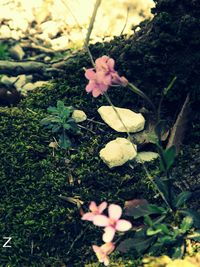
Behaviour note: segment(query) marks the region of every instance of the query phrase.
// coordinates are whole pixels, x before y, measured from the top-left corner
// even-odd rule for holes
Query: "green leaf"
[[[173,86],[177,78],[176,75],[165,89],[164,87],[163,94],[166,95],[167,95],[167,94],[169,91]]]
[[[160,163],[160,167],[161,171],[166,171],[166,170],[168,171],[174,162],[176,154],[176,150],[175,146],[171,146],[171,147],[163,151],[163,156],[165,163],[165,165],[161,159]]]
[[[52,129],[52,133],[58,132],[60,130],[61,126],[58,124],[57,124],[53,126]]]
[[[179,214],[180,213],[184,215],[192,217],[193,221],[193,226],[197,228],[200,228],[200,213],[195,211],[191,209],[182,209],[184,210],[179,210]]]
[[[57,108],[55,107],[50,106],[50,107],[47,108],[47,111],[50,113],[54,113],[52,114],[58,115],[59,113]]]
[[[155,237],[149,237],[151,238],[146,237],[142,238],[143,237],[139,238],[135,237],[136,238],[130,238],[125,240],[121,242],[117,248],[120,252],[124,252],[125,253],[132,249],[135,249],[138,253],[142,253],[151,246],[155,239]]]
[[[182,206],[184,204],[185,204],[186,201],[191,197],[192,193],[188,191],[184,191],[180,193],[175,200],[175,207],[178,208]]]
[[[71,142],[70,142],[69,138],[66,137],[68,136],[60,135],[59,142],[60,147],[64,149],[66,149],[70,147],[71,146]]]
[[[135,207],[128,207],[125,212],[125,214],[129,216],[133,216],[136,219],[140,217],[147,216],[145,215],[157,214],[161,214],[165,212],[165,209],[156,205],[145,203],[143,204],[139,205]]]
[[[167,127],[166,126],[167,124],[165,120],[160,120],[155,127],[155,132],[160,142],[161,140],[163,135],[166,131]]]
[[[167,181],[162,180],[160,177],[156,177],[155,176],[154,181],[156,184],[160,192],[162,193],[166,200],[170,203],[168,188]]]
[[[148,228],[147,231],[147,236],[152,236],[157,234],[161,232],[163,230],[159,229]]]
[[[193,222],[193,218],[190,216],[186,216],[188,217],[183,218],[183,220],[180,226],[181,229],[184,233],[188,231],[192,228]]]
[[[185,249],[183,244],[178,245],[180,246],[173,247],[173,253],[172,257],[173,259],[182,258],[184,254],[184,251]]]

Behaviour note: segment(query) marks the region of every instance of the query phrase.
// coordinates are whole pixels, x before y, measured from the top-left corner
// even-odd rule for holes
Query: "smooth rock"
[[[1,83],[2,83],[7,86],[10,86],[14,84],[17,79],[17,77],[8,77],[7,75],[3,75],[3,77],[1,79]]]
[[[10,53],[13,59],[20,60],[22,60],[25,54],[21,46],[17,44],[15,46],[11,47],[9,51],[10,51]]]
[[[112,167],[120,166],[127,162],[127,161],[131,160],[135,158],[137,154],[137,146],[133,144],[128,140],[125,138],[116,138],[115,140],[111,141],[108,143],[106,145],[102,150],[101,148],[100,154],[99,152],[100,157],[109,168],[114,168]]]
[[[32,75],[27,75],[27,76],[23,74],[22,75],[18,75],[17,77],[17,81],[14,85],[17,90],[20,91],[21,91],[22,87],[27,83],[31,82],[33,77]]]
[[[56,36],[59,32],[60,30],[60,26],[54,21],[47,21],[43,23],[40,26],[42,30],[43,33],[47,35],[48,35],[48,37],[52,38]]]
[[[9,38],[11,37],[11,32],[10,28],[6,25],[2,25],[0,29],[0,36],[2,39],[6,38],[4,39]]]
[[[35,89],[43,86],[48,84],[48,82],[44,81],[38,81],[34,83],[30,83],[30,82],[24,85],[23,87],[23,91],[31,91]]]
[[[108,106],[103,106],[98,109],[98,112],[105,123],[107,123],[110,127],[118,132],[127,132],[127,130],[131,133],[139,132],[140,131],[144,129],[145,121],[144,116],[140,113],[136,113],[130,110],[131,109],[119,108],[115,107],[117,111],[126,128],[123,125],[113,108],[114,107]]]
[[[77,123],[85,121],[87,119],[87,115],[81,110],[74,110],[72,114],[72,117],[75,121]]]
[[[51,40],[51,43],[52,49],[57,50],[61,50],[68,49],[68,46],[69,40],[67,36],[62,36]]]
[[[155,152],[153,152],[147,151],[149,152],[144,151],[142,152],[138,152],[138,153],[135,159],[138,163],[147,162],[153,161],[154,160],[158,158],[159,156],[159,154]]]

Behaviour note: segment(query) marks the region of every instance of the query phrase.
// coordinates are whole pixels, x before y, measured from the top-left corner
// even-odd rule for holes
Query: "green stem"
[[[150,174],[148,170],[145,165],[144,161],[141,159],[139,155],[137,155],[139,159],[142,164],[142,166],[148,178],[157,190],[162,198],[166,204],[172,211],[171,206],[168,202],[164,195],[160,190],[157,185],[154,181],[152,176]],[[135,146],[132,142],[132,139],[128,130],[116,108],[111,101],[107,93],[104,93],[105,97],[108,102],[112,107],[116,114],[126,131],[128,136],[129,141],[132,143],[133,149],[134,149],[137,154],[137,151]]]
[[[156,109],[153,103],[146,94],[145,94],[139,89],[134,85],[132,83],[128,83],[128,85],[127,85],[130,89],[132,91],[136,94],[140,96],[148,102],[154,111],[156,113],[157,113]]]

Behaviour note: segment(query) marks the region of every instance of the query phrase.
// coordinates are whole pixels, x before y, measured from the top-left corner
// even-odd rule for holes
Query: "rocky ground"
[[[57,75],[57,72],[52,64],[67,57],[75,50],[82,47],[86,36],[88,27],[96,0],[78,0],[74,1],[70,0],[33,0],[29,1],[23,0],[2,0],[0,4],[0,70],[0,101],[0,105],[10,105],[18,103],[22,96],[26,96],[28,92],[44,85],[46,81]],[[154,5],[152,0],[133,1],[129,0],[111,1],[102,1],[95,20],[90,42],[93,43],[100,41],[112,39],[114,35],[119,35],[123,33],[129,34],[133,32],[132,27],[139,24],[145,18],[150,18],[150,9]],[[45,75],[43,70],[47,68],[55,70],[48,75]],[[13,61],[11,66],[9,61]],[[22,63],[15,63],[20,61]]]

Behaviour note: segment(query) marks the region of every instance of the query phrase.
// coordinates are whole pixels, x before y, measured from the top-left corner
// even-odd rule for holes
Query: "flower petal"
[[[113,226],[108,226],[104,229],[105,233],[103,235],[103,240],[105,243],[110,242],[113,240],[115,233],[115,228],[111,227]]]
[[[93,250],[95,253],[99,253],[101,250],[102,249],[98,246],[94,245],[92,245]]]
[[[104,227],[109,225],[109,218],[107,216],[103,215],[96,215],[93,220],[93,224],[101,227]]]
[[[114,67],[115,63],[114,59],[110,58],[109,57],[107,64],[109,68],[110,71],[114,71]]]
[[[93,221],[95,215],[91,212],[88,212],[84,214],[81,218],[82,220]]]
[[[132,227],[132,225],[129,221],[125,220],[121,219],[123,220],[118,220],[116,224],[116,230],[117,230],[122,232],[130,230]]]
[[[105,266],[109,266],[109,257],[107,256],[105,256],[104,260],[104,264]]]
[[[89,81],[88,85],[86,87],[86,92],[89,92],[87,93],[92,92],[93,88],[94,88],[95,84],[93,81]]]
[[[89,80],[94,80],[96,76],[96,74],[93,68],[89,69],[88,68],[85,72],[85,77]]]
[[[94,88],[92,91],[93,98],[94,97],[99,97],[97,96],[102,95],[102,91],[98,88]]]
[[[98,207],[98,212],[101,214],[107,207],[107,201],[106,203],[105,201],[101,203]]]
[[[95,202],[93,201],[92,200],[89,206],[89,209],[93,212],[97,211],[98,209],[98,208]]]
[[[117,220],[121,217],[122,213],[122,208],[118,205],[114,204],[110,204],[112,205],[109,205],[108,210],[109,217],[115,220]]]

